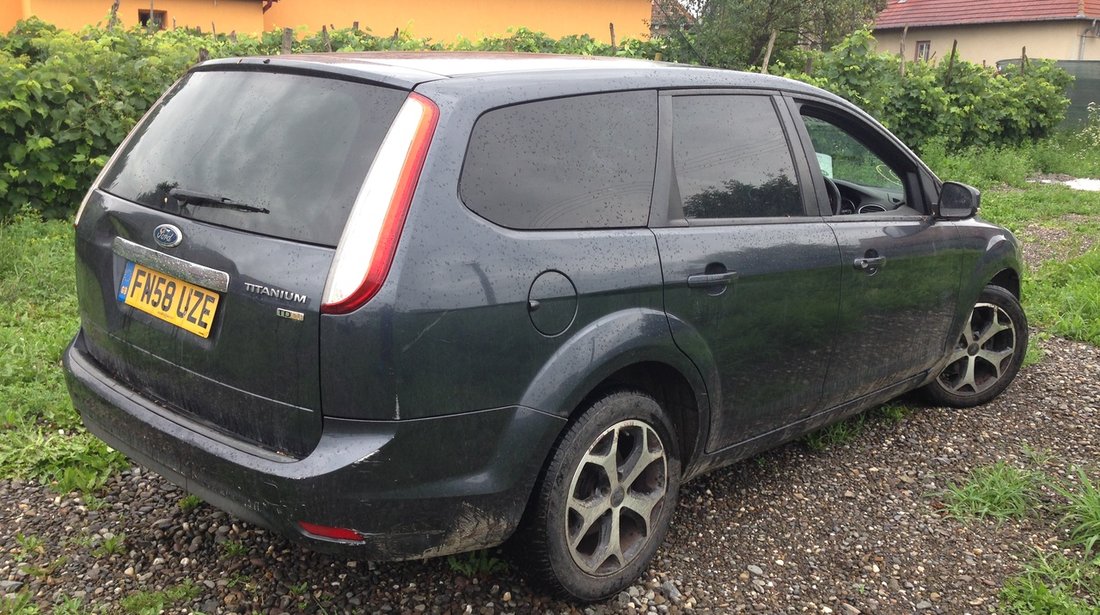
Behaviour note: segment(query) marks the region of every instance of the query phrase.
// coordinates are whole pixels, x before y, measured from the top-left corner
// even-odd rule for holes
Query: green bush
[[[198,59],[248,55],[280,54],[283,33],[270,31],[259,36],[202,35],[181,29],[151,33],[141,29],[107,31],[96,27],[68,33],[34,18],[20,22],[0,42],[0,220],[27,207],[50,219],[71,216],[87,188],[120,141],[158,97]],[[898,56],[875,51],[870,31],[860,30],[826,53],[800,51],[788,53],[775,71],[829,89],[862,107],[915,147],[938,142],[945,148],[1016,145],[1047,136],[1060,121],[1068,103],[1063,94],[1071,78],[1051,65],[1035,62],[1000,73],[960,61],[952,64],[909,63],[903,77]],[[708,50],[701,56],[689,33],[644,41],[627,38],[614,47],[582,34],[555,39],[521,27],[505,36],[443,44],[411,37],[406,31],[378,37],[366,30],[345,29],[305,36],[293,42],[292,52],[450,49],[457,50],[585,54],[691,61],[699,57],[719,57]],[[788,64],[809,72],[787,69]]]
[[[879,119],[900,138],[922,152],[926,144],[938,140],[951,149],[979,146],[1018,146],[1050,136],[1064,117],[1069,101],[1065,95],[1073,77],[1049,62],[1030,62],[1025,66],[1010,66],[1001,72],[955,58],[934,64],[927,62],[903,62],[895,53],[875,51],[875,40],[868,29],[856,32],[827,52],[794,51],[786,53],[774,72],[812,83],[851,101]],[[794,71],[787,67],[802,67]]]

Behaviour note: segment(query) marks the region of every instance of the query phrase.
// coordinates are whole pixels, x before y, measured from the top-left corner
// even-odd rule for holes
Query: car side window
[[[812,141],[822,173],[826,177],[860,184],[865,186],[897,190],[902,189],[902,182],[890,167],[861,143],[832,123],[813,117],[803,117]]]
[[[459,194],[468,208],[496,224],[515,229],[576,229],[641,227],[648,222],[657,148],[657,97],[655,91],[631,91],[580,96],[534,102],[496,109],[481,115],[473,128],[459,185]]]
[[[897,149],[869,132],[861,133],[854,119],[850,119],[851,127],[841,119],[811,107],[802,107],[802,119],[812,145],[814,157],[829,194],[829,205],[834,215],[889,213],[904,215],[920,215],[923,208],[919,196],[919,188],[905,185],[916,181],[917,172],[911,161],[907,162]]]
[[[673,154],[675,175],[682,208],[682,218],[688,220],[805,216],[805,211],[789,145],[772,98],[762,95],[685,95],[673,97]]]

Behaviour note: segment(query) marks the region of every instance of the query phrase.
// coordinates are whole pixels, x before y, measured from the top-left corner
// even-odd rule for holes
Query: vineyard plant
[[[87,188],[119,142],[167,87],[201,58],[285,53],[283,32],[251,36],[201,34],[182,29],[156,32],[90,27],[78,32],[63,31],[33,18],[19,23],[0,40],[0,220],[26,209],[48,219],[71,217]],[[1069,101],[1064,96],[1071,77],[1049,63],[1030,62],[1002,73],[963,61],[903,64],[895,54],[876,52],[870,32],[861,29],[827,52],[786,51],[772,64],[770,72],[809,82],[841,95],[871,113],[918,150],[927,142],[949,149],[971,146],[1017,146],[1049,136],[1062,119]],[[518,27],[507,36],[439,43],[398,32],[391,36],[376,36],[363,29],[343,29],[309,35],[297,34],[289,53],[412,50],[503,51],[615,56],[699,63],[699,43],[683,33],[643,40],[622,40],[613,46],[583,34],[553,39],[539,32]]]

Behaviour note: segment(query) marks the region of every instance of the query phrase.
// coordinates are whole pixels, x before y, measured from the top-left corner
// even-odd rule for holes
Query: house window
[[[916,47],[915,60],[920,61],[928,61],[931,57],[931,41],[917,41]]]
[[[138,21],[141,26],[147,28],[151,26],[161,30],[166,29],[167,17],[167,11],[161,10],[138,9]]]

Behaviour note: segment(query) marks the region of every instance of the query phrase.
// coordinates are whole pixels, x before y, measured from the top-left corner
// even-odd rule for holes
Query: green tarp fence
[[[1083,125],[1088,118],[1087,109],[1090,102],[1095,102],[1100,106],[1100,60],[1087,60],[1077,61],[1065,60],[1056,62],[1056,65],[1065,70],[1075,77],[1074,83],[1070,88],[1068,95],[1071,101],[1063,127],[1073,127]],[[1019,64],[1020,60],[1005,60],[997,63],[999,68],[1007,64]]]

